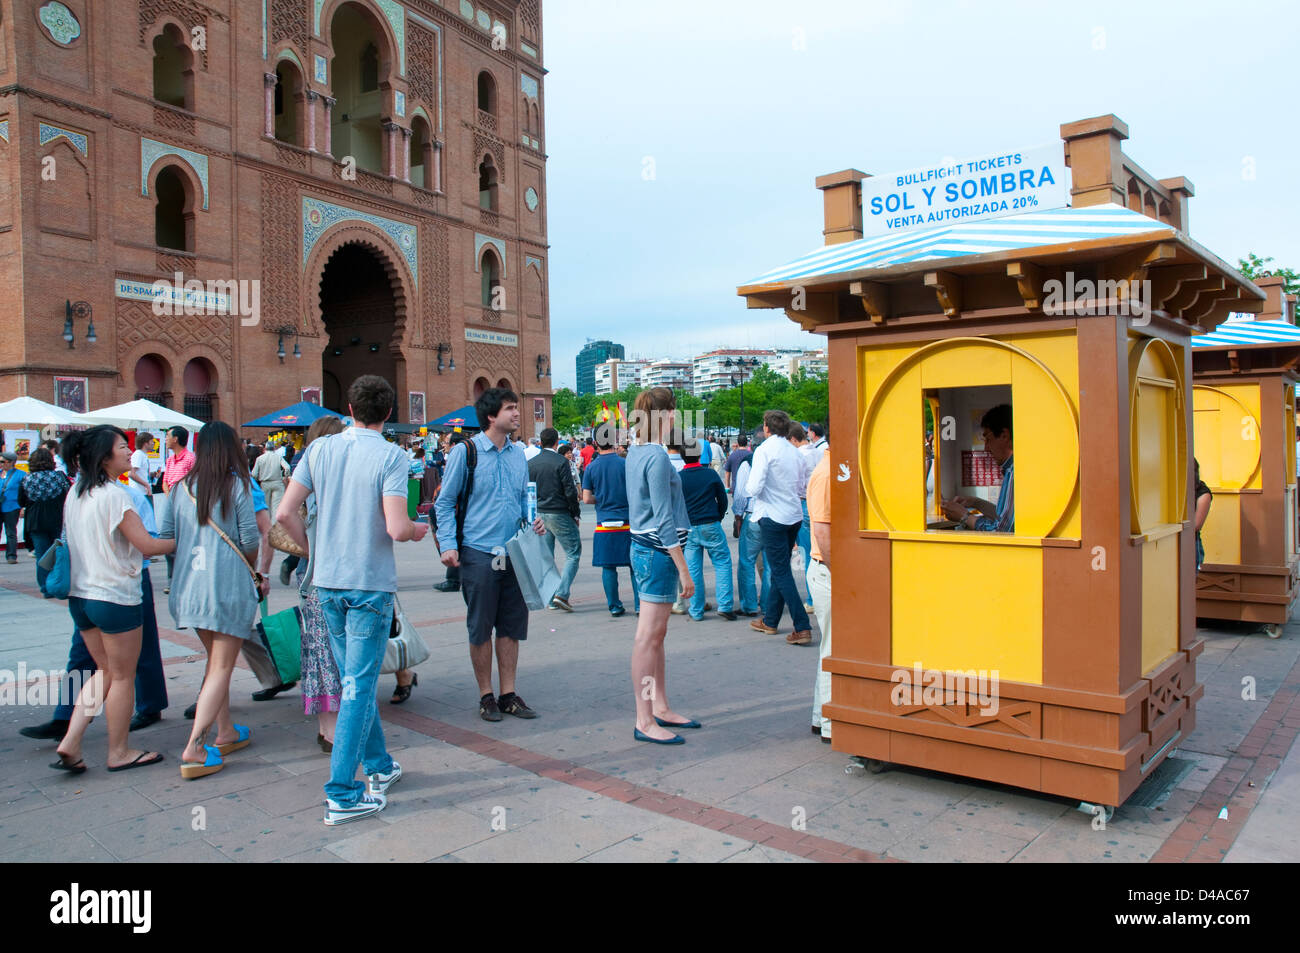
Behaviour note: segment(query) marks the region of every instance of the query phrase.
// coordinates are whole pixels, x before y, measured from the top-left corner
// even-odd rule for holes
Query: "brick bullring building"
[[[198,417],[238,423],[307,397],[339,410],[349,383],[362,373],[382,373],[398,390],[397,421],[417,424],[470,402],[488,386],[508,385],[521,395],[525,434],[537,432],[549,421],[550,400],[541,0],[0,0],[0,401],[24,394],[67,405],[85,395],[89,410],[143,396]]]

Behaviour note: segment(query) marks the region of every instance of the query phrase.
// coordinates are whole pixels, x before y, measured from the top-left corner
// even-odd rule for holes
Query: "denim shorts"
[[[672,604],[676,602],[678,595],[679,574],[672,558],[665,552],[648,547],[633,540],[631,547],[631,563],[641,602]]]
[[[120,634],[143,626],[143,605],[125,606],[114,603],[71,596],[68,601],[69,609],[76,628],[81,631],[96,629],[106,635]]]

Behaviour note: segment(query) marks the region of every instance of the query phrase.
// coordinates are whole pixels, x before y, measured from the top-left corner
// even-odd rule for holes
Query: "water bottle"
[[[530,481],[527,485],[527,520],[530,525],[536,521],[537,517],[537,483]]]

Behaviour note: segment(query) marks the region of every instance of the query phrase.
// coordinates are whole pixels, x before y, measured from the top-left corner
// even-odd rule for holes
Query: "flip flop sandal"
[[[188,762],[183,761],[180,768],[182,778],[188,780],[199,778],[218,772],[224,767],[219,750],[214,746],[204,746],[207,753],[206,761],[202,763]]]
[[[224,756],[241,749],[251,744],[251,731],[247,726],[236,725],[233,726],[236,730],[238,737],[236,741],[225,744],[218,744],[216,747],[219,753]]]
[[[164,760],[164,756],[160,753],[154,753],[153,757],[145,760],[149,752],[142,752],[136,759],[129,763],[113,767],[107,767],[107,771],[112,772],[116,772],[123,771],[138,767],[160,763]]]
[[[66,760],[61,754],[58,760],[49,766],[54,769],[64,771],[73,774],[79,774],[84,773],[87,769],[83,759],[78,759],[74,762]]]

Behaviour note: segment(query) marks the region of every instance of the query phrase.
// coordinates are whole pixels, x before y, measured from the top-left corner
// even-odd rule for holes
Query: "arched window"
[[[474,396],[475,402],[490,386],[490,382],[485,377],[478,377],[474,384]]]
[[[410,143],[410,180],[412,184],[425,189],[433,189],[433,172],[432,139],[429,125],[422,116],[416,115],[412,121]]]
[[[491,309],[499,294],[496,289],[501,286],[500,278],[501,270],[500,263],[495,251],[491,249],[486,249],[481,260],[481,289],[482,307]]]
[[[275,139],[301,146],[303,142],[301,119],[303,114],[301,107],[304,99],[302,78],[296,68],[288,61],[281,61],[276,67],[277,81],[274,94],[274,121]]]
[[[189,193],[184,177],[174,166],[167,166],[159,172],[154,186],[155,206],[155,244],[163,248],[194,252],[193,217]]]
[[[477,97],[478,109],[491,115],[495,116],[497,111],[496,104],[496,82],[490,73],[486,71],[481,71],[477,79]]]
[[[192,111],[193,53],[180,29],[173,24],[168,24],[153,42],[153,98],[163,103]]]
[[[353,157],[359,169],[382,174],[388,169],[387,138],[383,130],[384,102],[383,87],[395,67],[385,33],[368,5],[346,2],[339,5],[330,23],[330,38],[334,56],[329,73],[335,105],[331,112],[331,150],[335,155]]]
[[[479,167],[479,190],[480,208],[491,211],[498,211],[498,173],[491,156],[485,156]]]
[[[194,358],[188,362],[183,371],[183,384],[185,391],[183,413],[206,422],[216,419],[215,410],[216,371],[211,362],[204,358]]]

